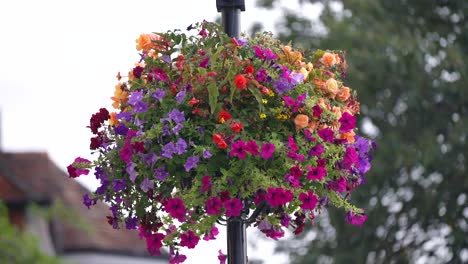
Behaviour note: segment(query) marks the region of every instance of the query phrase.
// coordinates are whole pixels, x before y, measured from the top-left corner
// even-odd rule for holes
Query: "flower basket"
[[[115,228],[139,229],[141,237],[145,237],[150,254],[159,254],[162,246],[171,248],[171,263],[183,262],[186,257],[178,252],[181,247],[194,248],[200,239],[214,240],[218,232],[216,222],[235,217],[247,218],[254,209],[261,207],[250,220],[267,236],[277,240],[284,235],[284,229],[289,228],[296,234],[301,233],[308,219],[313,219],[325,206],[341,207],[346,213],[345,220],[353,224],[361,225],[366,219],[363,209],[351,205],[348,194],[364,181],[364,175],[370,168],[372,142],[356,134],[355,124],[359,109],[356,92],[344,84],[346,62],[344,53],[339,51],[301,51],[283,44],[267,33],[259,34],[252,38],[229,38],[217,24],[203,22],[190,27],[192,36],[177,30],[163,33],[143,34],[137,39],[137,50],[141,51],[140,59],[124,78],[119,73],[113,99],[113,113],[103,108],[91,117],[89,128],[93,134],[90,147],[98,156],[93,162],[79,157],[67,168],[71,178],[89,173],[91,168],[102,184],[90,195],[84,194],[84,204],[90,207],[99,200],[110,203],[111,212],[107,221]]]

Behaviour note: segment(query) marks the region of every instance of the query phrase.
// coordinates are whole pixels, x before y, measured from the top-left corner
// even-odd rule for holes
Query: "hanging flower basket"
[[[370,168],[370,156],[371,142],[356,134],[355,122],[359,107],[355,91],[343,84],[346,64],[344,53],[337,51],[299,51],[275,39],[269,34],[258,34],[253,38],[230,39],[216,24],[204,22],[188,28],[197,34],[189,36],[177,30],[164,33],[142,34],[137,40],[137,50],[141,51],[141,58],[125,77],[119,75],[112,100],[115,113],[103,108],[91,117],[89,129],[93,132],[90,147],[98,156],[94,162],[79,157],[67,168],[71,178],[75,178],[93,169],[101,184],[92,195],[84,194],[84,204],[89,207],[101,200],[110,204],[111,212],[107,220],[115,228],[140,229],[140,235],[146,239],[149,252],[158,255],[162,246],[171,248],[171,263],[183,262],[186,257],[178,252],[181,247],[194,248],[200,239],[214,240],[218,232],[215,223],[230,217],[246,216],[259,205],[266,206],[253,220],[258,228],[269,237],[277,239],[283,236],[285,227],[297,234],[301,233],[307,220],[312,219],[326,206],[335,206],[345,210],[345,220],[360,226],[366,219],[363,209],[357,208],[350,203],[348,194],[365,181],[363,176]]]

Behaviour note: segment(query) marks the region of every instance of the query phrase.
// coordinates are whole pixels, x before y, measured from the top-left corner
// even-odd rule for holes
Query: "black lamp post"
[[[239,38],[240,34],[240,12],[245,10],[245,0],[216,0],[217,12],[221,12],[222,18],[222,24],[225,31],[229,36]]]
[[[249,213],[248,205],[245,206],[241,216],[235,217],[231,217],[226,220],[227,232],[227,254],[228,264],[247,264],[247,251],[246,230],[246,226],[254,222],[259,214],[266,207],[265,203],[261,203],[258,207],[248,219],[247,217]],[[217,11],[221,12],[221,16],[222,23],[225,33],[232,37],[239,38],[240,36],[240,12],[245,10],[245,0],[216,0]]]

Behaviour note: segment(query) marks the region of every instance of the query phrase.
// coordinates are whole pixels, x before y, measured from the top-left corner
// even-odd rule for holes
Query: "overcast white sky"
[[[52,0],[2,0],[0,4],[0,133],[1,150],[6,151],[46,151],[52,160],[63,170],[76,156],[89,157],[89,139],[91,135],[87,127],[90,116],[103,106],[111,110],[111,97],[113,93],[117,72],[127,72],[138,58],[134,40],[142,33],[175,29],[185,29],[189,24],[205,20],[214,21],[217,15],[215,0],[173,0],[169,1],[155,0],[150,1],[142,0],[86,0],[74,1]],[[247,30],[252,22],[261,20],[264,24],[266,29],[274,32],[274,24],[281,12],[260,10],[254,7],[254,0],[246,0],[246,11],[241,14],[242,31]],[[202,243],[197,249],[184,252],[190,257],[185,263],[217,263],[217,250],[222,248],[226,252],[224,231],[216,242]],[[277,255],[273,256],[271,243],[255,240],[258,250],[249,249],[249,256],[264,259],[268,264],[287,263],[286,259]],[[96,183],[92,180],[94,176],[90,176],[79,181],[89,188],[96,189]],[[300,9],[302,13],[314,16],[318,11],[312,8]],[[287,8],[298,9],[296,1],[290,1]],[[257,235],[249,233],[250,241]]]

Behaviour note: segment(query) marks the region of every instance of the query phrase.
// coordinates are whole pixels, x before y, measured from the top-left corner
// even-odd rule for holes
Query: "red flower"
[[[240,122],[232,122],[230,125],[230,126],[235,133],[237,133],[241,131],[243,127],[243,124]]]
[[[235,77],[234,82],[235,86],[239,89],[244,89],[246,88],[247,80],[242,74],[239,74]]]
[[[221,110],[218,116],[218,121],[221,123],[223,123],[228,120],[232,118],[233,117],[229,114],[230,113],[224,110]]]
[[[228,145],[227,144],[224,140],[222,136],[219,134],[214,134],[213,136],[213,140],[217,145],[219,148],[223,149],[227,148]]]
[[[247,74],[253,74],[255,71],[254,67],[250,65],[248,66],[244,69],[244,73]]]
[[[198,103],[200,100],[199,100],[194,97],[187,103],[192,106]]]

